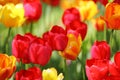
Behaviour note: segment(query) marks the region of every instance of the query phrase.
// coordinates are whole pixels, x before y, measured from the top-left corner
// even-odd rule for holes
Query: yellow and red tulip
[[[71,33],[69,33],[68,35],[67,33],[68,41],[66,48],[62,51],[61,50],[60,55],[67,59],[74,60],[77,58],[80,52],[82,43],[82,39],[80,35],[77,36]]]
[[[13,56],[9,56],[5,54],[0,54],[0,80],[5,80],[9,79],[12,75],[16,68],[15,66],[16,64],[16,58]]]

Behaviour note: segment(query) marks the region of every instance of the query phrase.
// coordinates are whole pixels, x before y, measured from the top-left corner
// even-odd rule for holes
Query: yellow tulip
[[[8,3],[12,3],[16,4],[20,2],[20,0],[0,0],[0,4],[3,5],[7,4]]]
[[[0,80],[8,80],[12,75],[15,70],[16,60],[17,59],[13,56],[9,56],[5,54],[0,54]]]
[[[83,20],[88,20],[94,17],[98,12],[97,5],[93,2],[95,1],[84,1],[78,0],[77,4],[78,3],[79,4],[75,6],[79,9],[82,19]]]
[[[80,35],[77,37],[73,34],[69,34],[67,35],[68,37],[68,43],[65,49],[65,50],[60,52],[60,55],[67,59],[74,60],[76,59],[80,52],[82,43],[82,39]]]
[[[20,3],[20,4],[15,5],[11,3],[4,5],[1,10],[0,13],[0,22],[2,23],[7,27],[14,27],[21,26],[25,20],[24,15],[24,11],[23,4]]]
[[[45,70],[43,70],[42,74],[43,80],[63,80],[64,77],[62,73],[61,72],[58,76],[56,69],[54,68],[49,68]]]

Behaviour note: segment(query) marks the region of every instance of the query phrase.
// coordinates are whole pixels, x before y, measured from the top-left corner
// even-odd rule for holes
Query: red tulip
[[[109,70],[110,76],[119,76],[120,78],[120,68],[118,68],[118,66],[113,62],[109,62]]]
[[[120,70],[120,52],[117,52],[114,57],[115,64],[117,65]]]
[[[109,79],[107,80],[119,80],[120,78],[120,61],[119,63],[120,59],[119,60],[120,56],[120,52],[117,52],[114,57],[114,62],[109,62]]]
[[[15,79],[16,80],[42,80],[42,74],[40,69],[36,67],[32,67],[32,68],[27,69],[29,70],[21,70],[18,72],[16,72]]]
[[[75,8],[71,8],[66,10],[65,10],[64,14],[63,12],[62,20],[65,25],[69,25],[72,21],[76,20],[80,21],[80,15],[79,11]]]
[[[28,21],[35,21],[39,19],[42,13],[42,6],[40,0],[23,0],[24,4],[25,13],[25,17],[26,17]]]
[[[85,37],[87,32],[87,25],[84,23],[78,20],[73,20],[70,24],[65,27],[67,27],[67,31],[71,29],[77,32],[81,35],[83,41]]]
[[[105,6],[106,6],[106,5],[108,2],[108,0],[94,0],[94,2],[99,2]]]
[[[64,50],[67,45],[68,39],[66,35],[66,33],[64,29],[62,27],[58,26],[53,26],[51,30],[43,35],[43,39],[47,41],[51,46],[53,50]]]
[[[19,34],[15,36],[15,37],[12,42],[12,52],[15,57],[19,59],[22,59],[22,62],[25,63],[29,63],[30,62],[29,57],[29,53],[28,49],[29,51],[29,46],[31,42],[35,39],[37,38],[29,33],[27,34],[26,34],[23,36],[19,35]]]
[[[44,2],[52,6],[58,6],[60,2],[60,0],[41,0]]]
[[[108,74],[108,60],[101,60],[93,59],[89,59],[91,60],[87,60],[86,63],[86,74],[88,78],[88,80],[104,80]]]
[[[120,0],[114,0],[115,3],[119,3],[120,5]]]
[[[100,41],[96,41],[92,47],[91,50],[91,55],[93,59],[110,59],[110,46],[106,43],[108,42],[102,41],[98,42]]]
[[[39,64],[43,66],[47,64],[50,59],[52,52],[52,50],[50,46],[44,41],[40,38],[35,40],[31,43],[31,44],[29,48],[29,51],[30,61],[35,64]]]

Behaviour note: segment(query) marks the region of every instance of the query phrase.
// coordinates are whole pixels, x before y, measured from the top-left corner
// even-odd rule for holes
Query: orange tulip
[[[104,31],[105,26],[105,22],[102,18],[98,17],[100,18],[96,18],[94,21],[96,30],[99,31]]]
[[[12,75],[15,70],[16,60],[17,59],[13,56],[9,56],[5,54],[0,54],[0,80],[8,80]]]
[[[64,51],[60,52],[60,55],[67,59],[74,60],[76,59],[79,54],[81,49],[82,39],[80,35],[78,37],[71,33],[67,34],[68,38],[68,42],[66,48],[65,47]]]
[[[7,3],[11,3],[16,4],[20,2],[20,0],[0,0],[0,4],[3,5],[5,5]]]
[[[119,30],[120,28],[120,4],[116,3],[109,3],[106,7],[105,15],[104,18],[107,24],[107,27],[111,29]]]

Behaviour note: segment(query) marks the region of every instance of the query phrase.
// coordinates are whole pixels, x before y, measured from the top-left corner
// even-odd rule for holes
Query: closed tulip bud
[[[29,46],[33,40],[34,40],[38,37],[31,35],[33,34],[28,33],[23,36],[19,35],[21,34],[16,35],[12,42],[12,53],[17,59],[21,59],[23,63],[29,63],[30,62],[29,55]]]
[[[27,20],[28,21],[34,21],[38,20],[41,16],[42,12],[42,5],[40,1],[41,0],[23,0],[24,5],[23,3],[25,12],[25,16]]]
[[[106,43],[108,42],[102,41],[98,42],[100,41],[96,41],[92,47],[91,50],[91,55],[93,59],[105,59],[109,60],[110,58],[110,46]]]
[[[44,70],[43,70],[42,74],[43,80],[63,80],[64,77],[62,73],[61,72],[58,76],[57,70],[54,68],[49,68]]]
[[[91,59],[86,61],[86,67],[85,65],[86,69],[86,74],[88,78],[88,80],[105,80],[103,79],[107,80],[105,79],[108,74],[108,62],[110,61],[106,60],[101,60],[95,59]]]
[[[51,47],[53,50],[57,50],[61,51],[64,50],[67,44],[68,40],[68,38],[67,38],[65,30],[61,27],[59,26],[53,26],[51,30],[43,35],[43,39],[47,42],[48,42],[48,43]]]
[[[72,21],[76,20],[80,21],[80,14],[78,9],[74,8],[68,8],[70,9],[66,9],[64,13],[63,12],[62,20],[65,26],[66,24],[66,26],[69,25]]]
[[[31,43],[31,44],[29,48],[29,53],[30,61],[35,64],[40,64],[42,66],[46,65],[50,59],[52,52],[52,50],[50,46],[44,41],[40,38],[39,38],[35,40]]]

